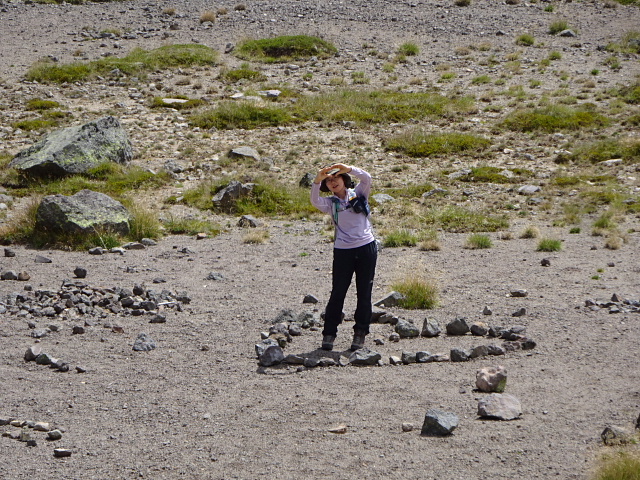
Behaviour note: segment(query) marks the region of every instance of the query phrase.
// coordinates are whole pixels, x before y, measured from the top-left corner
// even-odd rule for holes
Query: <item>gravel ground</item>
[[[439,280],[441,307],[430,311],[389,310],[420,325],[427,315],[443,325],[458,316],[499,326],[524,325],[538,347],[462,363],[438,363],[389,366],[388,356],[419,350],[448,354],[451,348],[491,343],[488,338],[446,336],[388,341],[392,326],[374,324],[368,346],[378,337],[385,366],[317,368],[299,372],[294,368],[260,369],[253,348],[281,310],[312,311],[314,306],[301,303],[305,293],[319,297],[318,311],[329,297],[331,254],[323,220],[263,220],[270,239],[263,245],[246,244],[236,218],[220,219],[230,226],[216,238],[165,237],[157,246],[120,255],[91,256],[84,252],[36,251],[15,245],[16,256],[0,260],[1,270],[28,271],[33,289],[57,290],[79,264],[88,269],[88,285],[131,288],[135,285],[188,292],[192,299],[182,312],[169,312],[166,324],[148,324],[149,317],[107,315],[78,336],[71,329],[86,319],[67,314],[51,319],[0,315],[0,374],[3,390],[0,417],[49,422],[63,429],[63,439],[50,443],[43,432],[32,432],[38,446],[32,447],[2,436],[1,479],[69,478],[238,479],[358,478],[491,479],[587,479],[601,448],[599,435],[607,424],[631,427],[640,413],[639,314],[586,309],[586,299],[609,300],[613,294],[639,300],[638,218],[627,218],[628,242],[618,250],[609,250],[584,227],[581,234],[569,235],[542,213],[535,219],[515,219],[510,228],[515,240],[502,240],[492,233],[493,249],[465,250],[466,234],[440,234],[441,251],[425,252],[412,248],[387,248],[381,252],[374,293],[376,300],[391,292],[391,284],[407,270],[425,271]],[[375,87],[384,82],[374,59],[359,60],[371,48],[392,52],[405,40],[420,43],[421,56],[396,70],[401,81],[419,76],[435,83],[438,63],[450,62],[458,74],[452,89],[493,68],[463,61],[454,49],[487,41],[507,54],[516,36],[530,31],[545,47],[524,52],[523,59],[545,57],[550,49],[563,52],[559,69],[584,77],[597,66],[599,89],[630,80],[640,71],[637,58],[627,59],[619,72],[601,67],[608,54],[597,49],[640,25],[640,11],[633,7],[604,8],[603,3],[556,3],[556,13],[543,12],[547,3],[509,6],[481,0],[464,9],[445,2],[288,2],[246,2],[247,10],[234,11],[235,3],[218,3],[230,11],[209,28],[197,20],[203,11],[215,8],[207,2],[131,2],[59,6],[2,2],[0,36],[3,124],[20,117],[25,99],[48,92],[73,107],[84,106],[89,117],[123,101],[129,109],[122,114],[138,149],[174,134],[157,115],[129,98],[126,88],[109,87],[105,101],[90,86],[75,100],[67,94],[76,87],[30,85],[19,80],[31,63],[48,54],[69,62],[78,48],[91,60],[110,50],[118,54],[135,46],[150,48],[169,43],[198,41],[220,50],[244,37],[291,33],[319,34],[340,46],[341,56],[322,65],[323,73],[338,69],[367,70]],[[507,392],[522,400],[523,417],[510,423],[478,419],[475,375],[478,368],[501,364],[508,370]],[[264,132],[221,132],[210,147],[213,152],[240,140],[262,144],[284,170],[283,153],[310,132],[287,129],[275,144],[265,141],[279,133],[275,129]],[[319,352],[320,332],[306,330],[287,347],[286,352],[339,359],[349,353],[351,323],[342,325],[334,353]],[[43,350],[70,363],[71,371],[64,374],[22,359],[26,349],[35,343],[28,321],[41,328],[53,323],[61,328],[39,341]],[[420,437],[421,424],[429,407],[458,414],[461,425],[447,438]],[[441,164],[394,173],[372,152],[359,163],[372,171],[376,182],[401,182],[427,175]],[[380,142],[370,130],[356,134],[336,125],[317,134],[329,139],[322,152],[357,162],[338,139]],[[534,222],[546,236],[564,239],[561,253],[536,253],[537,239],[518,239],[518,233]],[[80,41],[83,27],[96,31],[111,28],[139,32],[132,40]],[[565,17],[581,32],[576,40],[546,35],[549,23],[558,17]],[[4,150],[14,153],[34,141],[29,135],[13,134],[5,138]],[[151,336],[159,347],[149,352],[133,352],[132,345],[141,331]],[[164,150],[135,160],[156,167],[173,154]],[[547,140],[513,136],[509,139],[524,152]],[[23,291],[25,282],[1,281],[0,295]],[[559,76],[550,71],[543,75],[545,92],[561,87]],[[295,180],[313,164],[310,157],[289,168]],[[550,168],[549,155],[540,154],[535,167],[542,172]],[[70,458],[54,458],[53,448],[70,448]],[[512,289],[527,289],[527,298],[510,298]],[[50,257],[52,264],[33,263],[37,254]],[[356,306],[352,291],[345,309],[350,314]],[[343,435],[328,432],[339,424],[348,427]],[[469,202],[489,201],[480,190]],[[134,130],[139,119],[150,123],[147,129]],[[510,316],[522,306],[528,311],[522,318]],[[206,280],[210,272],[221,273],[222,280]],[[223,60],[230,66],[240,62],[228,54]],[[162,15],[166,7],[176,8],[176,16]],[[413,423],[414,431],[403,432],[402,423]],[[486,304],[495,312],[489,317],[481,313]],[[151,282],[158,276],[167,281],[159,287]],[[540,266],[541,258],[550,258],[550,267]],[[123,334],[105,327],[121,325]],[[496,163],[514,161],[497,155]],[[276,65],[270,73],[284,75]],[[8,425],[2,431],[20,432]]]

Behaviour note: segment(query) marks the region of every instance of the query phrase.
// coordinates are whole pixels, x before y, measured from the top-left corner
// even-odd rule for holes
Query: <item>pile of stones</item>
[[[178,293],[164,289],[160,291],[146,288],[140,285],[135,285],[132,289],[120,287],[105,288],[99,287],[93,287],[82,281],[72,281],[68,280],[63,282],[59,290],[37,290],[33,291],[28,288],[22,293],[13,292],[0,299],[0,313],[20,318],[56,317],[63,316],[81,316],[85,315],[105,318],[110,314],[139,316],[147,314],[155,314],[167,309],[182,311],[184,305],[190,303],[191,299],[186,293]]]
[[[586,307],[593,311],[599,311],[605,309],[611,314],[622,313],[640,313],[640,300],[633,300],[624,298],[619,295],[614,293],[609,301],[603,301],[588,299],[584,302]]]

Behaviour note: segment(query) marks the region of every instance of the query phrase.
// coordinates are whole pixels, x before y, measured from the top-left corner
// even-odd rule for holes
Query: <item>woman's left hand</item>
[[[338,163],[337,163],[328,168],[330,169],[329,170],[333,169],[338,168],[339,170],[335,175],[352,172],[351,171],[351,167],[344,164]]]

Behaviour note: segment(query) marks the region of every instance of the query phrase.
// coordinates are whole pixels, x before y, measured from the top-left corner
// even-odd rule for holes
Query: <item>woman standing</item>
[[[342,312],[345,298],[354,273],[356,278],[357,302],[353,340],[351,346],[351,350],[357,350],[364,346],[366,336],[369,332],[372,312],[371,296],[377,258],[377,248],[369,217],[368,199],[371,186],[371,176],[365,171],[359,168],[342,164],[335,164],[319,171],[312,186],[311,193],[311,201],[314,206],[323,212],[331,214],[335,228],[335,238],[333,256],[332,290],[325,312],[322,346],[323,350],[332,350],[337,334],[338,325],[342,322]],[[360,182],[354,189],[350,174],[358,178]],[[331,197],[320,197],[320,191],[333,193]]]

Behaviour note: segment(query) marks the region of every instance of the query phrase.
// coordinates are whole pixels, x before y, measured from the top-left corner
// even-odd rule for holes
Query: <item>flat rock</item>
[[[520,402],[515,396],[509,394],[493,393],[479,400],[478,405],[478,415],[481,417],[507,421],[519,418],[522,414],[522,410]]]

